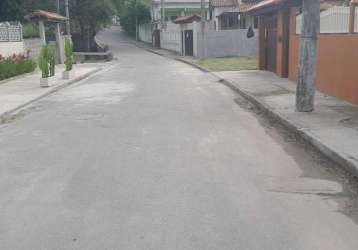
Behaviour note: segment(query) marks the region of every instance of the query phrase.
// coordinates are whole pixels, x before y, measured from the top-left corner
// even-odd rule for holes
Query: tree
[[[85,50],[89,51],[91,46],[91,42],[94,38],[97,32],[106,25],[110,23],[112,19],[111,19],[114,13],[114,8],[113,4],[111,0],[70,0],[70,13],[71,21],[73,26],[78,26],[81,37],[87,41]]]
[[[297,111],[302,112],[312,112],[314,109],[315,83],[316,77],[317,45],[318,36],[320,25],[320,0],[303,0],[303,4],[302,11],[303,18],[302,29],[300,39],[300,48],[299,71],[297,88],[296,95],[296,107]]]
[[[24,11],[27,13],[29,13],[35,10],[39,10],[40,9],[48,11],[56,11],[56,0],[22,0],[24,3]]]
[[[134,36],[136,35],[136,25],[142,24],[150,21],[151,19],[149,7],[144,3],[138,0],[130,0],[124,4],[124,8],[121,14],[121,25],[126,32],[131,35]]]
[[[0,22],[7,21],[15,21],[22,20],[24,15],[23,0],[1,0],[0,3]]]

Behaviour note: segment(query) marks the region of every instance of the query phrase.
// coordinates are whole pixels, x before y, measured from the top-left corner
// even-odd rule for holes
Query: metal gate
[[[265,44],[266,52],[265,50],[266,56],[265,55],[266,61],[265,65],[266,64],[265,68],[270,71],[275,72],[276,72],[277,52],[277,20],[276,16],[265,17]]]
[[[184,32],[185,38],[185,55],[188,56],[193,56],[193,30],[187,30]]]
[[[154,30],[153,35],[154,46],[156,47],[160,47],[160,31],[161,30],[158,29]]]

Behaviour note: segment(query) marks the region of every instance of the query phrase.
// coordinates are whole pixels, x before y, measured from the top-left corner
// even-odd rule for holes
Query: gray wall
[[[33,60],[38,61],[39,55],[40,55],[40,51],[42,46],[42,43],[40,38],[37,38],[33,39],[24,39],[25,50],[28,51],[29,51],[29,55]]]
[[[140,26],[139,24],[138,36],[139,40],[143,42],[150,43],[152,43],[152,24],[141,24]]]
[[[196,33],[196,56],[201,58],[212,57],[224,57],[237,56],[258,57],[258,32],[259,31],[255,30],[255,36],[249,39],[246,35],[247,33],[247,29],[242,29],[238,30],[233,30],[211,31],[205,31],[204,41],[200,32]]]

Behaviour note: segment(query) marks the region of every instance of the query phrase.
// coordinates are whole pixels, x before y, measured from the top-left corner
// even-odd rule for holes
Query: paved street
[[[358,249],[358,213],[357,188],[336,171],[330,170],[335,166],[316,154],[308,152],[310,148],[295,142],[294,138],[250,110],[240,97],[209,74],[204,73],[185,64],[150,53],[133,45],[115,27],[101,35],[101,39],[110,45],[117,58],[114,66],[86,80],[60,91],[37,102],[21,112],[10,122],[0,125],[0,250],[55,250],[70,249],[93,250],[235,250],[239,249],[256,250],[335,250]]]

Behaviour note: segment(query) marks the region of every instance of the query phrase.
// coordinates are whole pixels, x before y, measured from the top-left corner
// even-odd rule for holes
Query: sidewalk
[[[210,72],[215,76],[224,84],[231,88],[238,93],[276,119],[287,128],[296,133],[309,142],[322,153],[354,175],[358,177],[358,106],[346,102],[330,96],[325,95],[317,91],[316,96],[316,108],[314,112],[310,113],[300,113],[295,111],[295,98],[296,84],[287,79],[281,78],[270,72],[262,71],[232,71],[228,72]],[[149,46],[142,46],[147,50],[154,53],[183,62],[206,72],[208,71],[193,63],[193,58],[180,56],[172,52],[158,48],[153,48]]]
[[[46,88],[40,88],[40,80],[41,72],[37,71],[33,73],[0,82],[0,122],[13,112],[37,100],[58,90],[83,79],[101,70],[105,64],[89,64],[84,64],[74,65],[75,75],[75,79],[65,80],[62,79],[62,71],[64,71],[64,66],[56,66],[56,85]]]
[[[350,104],[333,97],[317,92],[316,97],[316,108],[314,112],[310,113],[300,113],[295,111],[295,83],[283,78],[278,77],[272,73],[264,71],[241,71],[239,72],[219,72],[213,73],[222,80],[222,82],[238,92],[251,102],[263,109],[276,118],[288,128],[297,133],[310,142],[320,151],[334,161],[342,166],[351,173],[358,176],[358,106]]]

